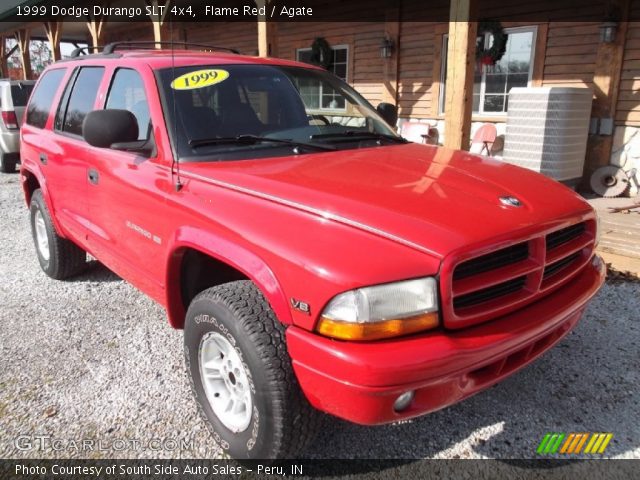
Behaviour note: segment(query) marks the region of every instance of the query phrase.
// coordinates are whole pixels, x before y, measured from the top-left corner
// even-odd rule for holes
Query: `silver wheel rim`
[[[36,242],[38,250],[40,254],[45,261],[48,261],[50,256],[49,247],[49,243],[44,219],[40,211],[37,210],[34,217],[35,228]]]
[[[199,358],[201,379],[209,403],[214,413],[227,429],[235,433],[241,432],[247,429],[251,421],[252,401],[247,371],[237,351],[225,337],[216,332],[208,332],[201,341]]]

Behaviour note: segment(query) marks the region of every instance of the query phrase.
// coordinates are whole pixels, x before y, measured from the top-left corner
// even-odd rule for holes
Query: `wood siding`
[[[297,48],[309,48],[315,38],[322,36],[332,45],[349,45],[348,82],[375,105],[384,100],[388,82],[385,76],[385,59],[380,58],[380,44],[385,35],[384,22],[284,23],[276,25],[274,50],[280,58],[295,59]],[[594,89],[593,79],[599,42],[599,21],[591,21],[596,13],[594,5],[589,5],[584,22],[562,21],[563,12],[558,13],[559,21],[540,23],[502,21],[505,28],[520,26],[537,25],[537,32],[532,85],[586,87]],[[406,9],[400,12],[399,40],[396,46],[398,102],[400,116],[416,118],[443,118],[438,113],[443,37],[449,28],[447,23],[411,22],[412,12]],[[174,24],[174,38],[235,48],[244,54],[257,55],[257,26],[255,22]],[[627,33],[616,116],[616,124],[640,126],[640,22],[630,22]],[[139,24],[110,25],[106,36],[108,40],[153,40],[153,31],[150,23]],[[632,18],[640,17],[640,2],[633,2]],[[168,37],[167,28],[162,31]]]
[[[182,25],[183,31],[182,35],[189,42],[210,44],[222,47],[233,48],[246,55],[258,55],[257,22],[231,22],[227,23],[217,22],[209,23],[191,23]]]
[[[599,40],[599,23],[591,22],[578,23],[574,22],[554,22],[549,24],[546,46],[546,52],[543,52],[544,58],[544,66],[542,84],[546,86],[560,86],[593,88],[593,80],[596,56]]]
[[[618,125],[640,126],[640,22],[630,22],[627,31],[626,45],[621,74],[619,95],[617,104],[616,121]],[[636,18],[640,13],[640,6],[635,4],[637,8],[631,18]]]
[[[320,25],[301,22],[299,23],[280,23],[277,28],[278,50],[278,56],[286,59],[295,60],[297,49],[310,47],[316,37],[322,36],[331,45],[348,45],[349,50],[347,82],[355,87],[364,97],[375,105],[382,101],[383,87],[383,61],[380,57],[380,44],[384,35],[385,23],[357,22],[326,23]]]
[[[437,98],[433,98],[434,67],[436,44],[435,25],[421,22],[407,22],[402,25],[400,33],[399,64],[399,93],[398,100],[399,112],[402,117],[427,117],[432,116],[432,103],[437,102]],[[441,35],[437,41],[442,42]]]

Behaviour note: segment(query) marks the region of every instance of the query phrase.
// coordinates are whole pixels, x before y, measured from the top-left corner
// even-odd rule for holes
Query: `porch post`
[[[31,78],[31,73],[30,44],[30,31],[25,28],[15,31],[15,37],[18,45],[23,74],[23,79],[27,80]]]
[[[9,78],[9,71],[8,60],[19,47],[17,43],[10,49],[7,48],[7,37],[2,37],[2,43],[1,41],[2,49],[2,55],[0,58],[0,68],[2,68],[2,76]]]
[[[8,78],[8,71],[7,58],[6,51],[7,53],[6,42],[7,38],[4,36],[0,36],[0,78]]]
[[[45,22],[44,25],[48,41],[49,41],[52,54],[52,59],[54,62],[61,59],[60,46],[60,35],[62,28],[62,22]]]
[[[472,21],[476,0],[451,0],[447,60],[445,111],[445,138],[444,145],[449,148],[468,150],[470,141],[470,134],[473,92],[473,78],[475,62],[475,46],[477,34],[477,21]]]
[[[277,56],[277,46],[275,42],[277,34],[277,23],[267,21],[267,15],[260,14],[258,17],[258,53],[260,57]],[[255,0],[257,7],[260,9],[269,5],[269,0]]]
[[[601,119],[612,119],[615,127],[615,116],[619,91],[620,81],[628,23],[629,9],[630,0],[609,0],[608,8],[617,10],[620,14],[620,20],[614,42],[610,43],[599,42],[598,46],[593,80],[594,86],[594,100],[592,106],[592,116]],[[613,145],[613,135],[598,135],[589,135],[585,172],[585,179],[588,179],[591,172],[600,166],[609,164]]]

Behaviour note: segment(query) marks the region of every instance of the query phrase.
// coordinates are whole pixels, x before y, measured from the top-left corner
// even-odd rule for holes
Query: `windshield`
[[[312,153],[320,151],[378,146],[402,141],[362,96],[338,78],[324,71],[303,68],[262,65],[225,65],[221,66],[195,66],[163,69],[157,72],[164,96],[164,109],[170,135],[181,160],[192,161],[227,160]]]

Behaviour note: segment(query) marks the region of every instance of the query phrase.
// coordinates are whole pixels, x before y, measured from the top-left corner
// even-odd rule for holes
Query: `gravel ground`
[[[136,458],[215,458],[220,452],[198,416],[183,367],[181,332],[170,329],[162,308],[96,262],[83,276],[64,282],[48,279],[39,268],[29,230],[27,211],[22,199],[18,175],[0,174],[0,453],[0,458],[62,458],[73,457]],[[305,456],[332,458],[535,458],[535,449],[545,432],[612,432],[615,436],[606,453],[612,457],[640,458],[640,313],[640,283],[623,281],[607,284],[593,302],[581,324],[563,342],[532,365],[498,385],[462,403],[417,420],[376,428],[366,428],[331,419]],[[93,440],[97,450],[78,453],[81,440]]]

